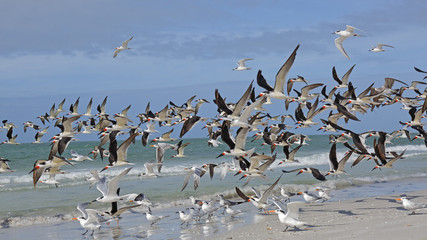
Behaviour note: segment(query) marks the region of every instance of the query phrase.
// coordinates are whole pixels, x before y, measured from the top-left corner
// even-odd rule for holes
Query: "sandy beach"
[[[378,240],[401,239],[427,239],[426,233],[427,223],[427,209],[422,209],[414,215],[410,215],[408,210],[403,209],[401,202],[395,200],[401,194],[362,198],[343,201],[308,204],[301,211],[300,220],[307,222],[312,226],[298,231],[289,230],[283,233],[285,226],[280,223],[276,214],[257,214],[255,208],[247,203],[239,206],[247,211],[231,222],[227,220],[227,216],[217,213],[210,223],[193,223],[188,226],[180,226],[178,216],[170,216],[175,224],[163,222],[150,226],[145,220],[133,213],[126,214],[120,222],[120,228],[114,224],[104,227],[94,234],[93,239],[132,239],[139,238],[162,239],[284,239],[289,237],[300,240],[309,239],[374,239]],[[84,231],[77,221],[66,221],[61,223],[44,224],[2,229],[0,233],[0,239],[27,239],[37,235],[39,239],[90,239],[93,237],[81,235]],[[413,202],[427,203],[427,190],[405,193]],[[170,229],[166,233],[164,229]]]
[[[298,231],[289,230],[283,233],[285,226],[280,223],[276,214],[264,215],[258,219],[256,224],[247,225],[222,234],[212,236],[206,239],[285,239],[290,238],[298,240],[313,239],[374,239],[378,240],[401,239],[427,239],[426,233],[427,223],[427,209],[422,209],[414,215],[409,215],[410,212],[404,209],[401,203],[393,199],[400,197],[400,195],[388,195],[369,198],[357,199],[349,201],[331,202],[327,202],[320,204],[308,204],[302,210],[300,216],[300,221],[305,221],[314,226]],[[413,202],[427,203],[427,190],[408,193],[406,194],[409,198],[413,198]]]

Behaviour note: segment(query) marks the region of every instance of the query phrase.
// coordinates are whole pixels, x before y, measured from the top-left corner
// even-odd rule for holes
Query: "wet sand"
[[[171,214],[168,219],[152,225],[139,213],[125,213],[118,227],[114,221],[110,226],[104,226],[94,234],[93,239],[134,239],[138,238],[161,239],[277,239],[291,238],[296,239],[373,239],[379,240],[400,239],[427,239],[426,233],[427,225],[427,209],[422,209],[415,215],[409,215],[409,211],[403,209],[402,204],[394,199],[401,195],[397,194],[374,197],[369,197],[343,201],[308,204],[301,211],[300,220],[307,222],[312,226],[296,231],[289,229],[284,233],[285,226],[280,223],[276,214],[261,214],[249,203],[242,204],[237,208],[246,211],[238,217],[233,219],[218,212],[210,222],[193,223],[188,226],[181,226],[177,215],[171,213],[183,208],[158,210],[158,214]],[[0,239],[33,239],[35,235],[39,239],[92,239],[92,237],[80,235],[85,231],[77,221],[69,221],[65,218],[63,223],[46,224],[0,229]],[[405,194],[415,202],[427,203],[427,190],[412,192]]]
[[[226,233],[212,236],[206,239],[284,239],[291,238],[296,240],[313,239],[374,239],[379,240],[402,239],[427,239],[427,209],[422,209],[414,215],[409,215],[409,211],[403,208],[401,203],[395,200],[400,195],[389,195],[369,198],[364,198],[347,201],[333,202],[327,202],[320,204],[308,204],[302,209],[299,220],[307,222],[312,226],[307,228],[303,228],[299,231],[294,231],[290,228],[284,233],[285,226],[279,222],[277,215],[273,214],[269,216],[265,215],[258,223],[247,225]],[[427,190],[408,193],[406,195],[415,202],[427,203]]]

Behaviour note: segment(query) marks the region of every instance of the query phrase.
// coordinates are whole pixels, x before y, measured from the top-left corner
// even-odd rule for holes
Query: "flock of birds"
[[[182,140],[171,138],[174,129],[181,125],[180,139],[199,122],[203,122],[209,137],[207,143],[210,147],[217,147],[224,142],[230,149],[220,153],[217,157],[229,156],[232,161],[219,164],[208,163],[188,168],[180,191],[184,191],[192,176],[195,191],[200,184],[200,179],[208,171],[211,178],[215,172],[220,172],[222,181],[228,171],[247,179],[245,185],[255,178],[265,178],[268,170],[273,163],[284,164],[297,161],[297,151],[304,148],[309,140],[308,136],[292,132],[292,129],[304,128],[322,124],[318,131],[331,132],[330,167],[329,171],[323,171],[310,166],[291,170],[282,170],[284,174],[293,172],[298,174],[306,172],[321,182],[326,181],[328,176],[346,173],[345,168],[346,163],[353,154],[357,156],[351,167],[366,159],[375,161],[374,169],[391,168],[396,161],[404,157],[405,151],[399,153],[387,151],[387,146],[394,138],[403,137],[411,141],[415,139],[424,139],[427,147],[426,133],[421,122],[427,109],[427,88],[420,90],[416,86],[426,85],[426,82],[414,81],[410,84],[393,78],[386,78],[384,84],[376,87],[372,84],[362,92],[358,92],[350,79],[353,65],[341,78],[333,66],[332,77],[338,84],[329,88],[323,83],[310,83],[302,76],[286,79],[297,55],[298,45],[276,74],[274,86],[269,85],[259,69],[256,82],[264,91],[256,94],[252,81],[238,102],[227,102],[216,88],[213,102],[217,108],[217,115],[213,117],[199,116],[199,111],[203,104],[211,104],[209,100],[190,98],[180,106],[171,101],[160,111],[152,112],[149,102],[143,113],[138,114],[139,122],[136,126],[128,115],[130,105],[117,114],[108,114],[106,110],[107,97],[96,107],[97,113],[92,113],[92,98],[89,102],[84,113],[79,112],[79,98],[70,106],[68,114],[63,108],[65,99],[56,106],[54,103],[49,112],[37,117],[42,124],[36,124],[30,121],[24,123],[24,132],[31,128],[37,131],[34,143],[40,143],[51,123],[61,131],[51,138],[51,148],[47,158],[36,160],[32,170],[34,188],[38,182],[59,186],[54,176],[65,173],[60,168],[65,165],[74,166],[73,161],[93,161],[96,157],[108,158],[109,163],[99,171],[92,170],[91,186],[95,185],[102,195],[93,201],[79,204],[77,209],[82,213],[81,217],[76,218],[87,231],[100,229],[102,223],[119,219],[121,213],[135,207],[146,206],[148,210],[145,214],[148,220],[154,223],[167,216],[157,216],[151,212],[152,202],[143,194],[132,194],[120,195],[119,181],[133,168],[128,168],[109,181],[100,172],[117,167],[135,165],[127,160],[128,147],[140,136],[143,147],[149,146],[155,148],[155,159],[144,163],[146,171],[140,175],[149,176],[158,176],[164,164],[164,151],[172,150],[176,151],[175,157],[185,157],[183,149],[189,145]],[[257,208],[267,212],[272,202],[276,207],[279,220],[288,227],[299,228],[308,224],[298,219],[299,208],[304,205],[300,202],[289,202],[286,207],[282,204],[283,200],[288,201],[292,194],[281,188],[281,198],[275,197],[273,192],[281,177],[279,177],[270,187],[261,193],[253,187],[254,196],[249,196],[236,186],[236,194],[244,201],[232,201],[219,196],[219,205],[214,201],[204,201],[190,198],[194,205],[187,214],[183,211],[178,212],[183,225],[198,220],[205,216],[209,219],[218,209],[222,209],[232,216],[242,212],[231,208],[235,205],[251,201]],[[401,104],[403,109],[408,111],[408,116],[400,121],[402,128],[392,132],[374,131],[358,133],[345,126],[349,121],[360,121],[358,116],[393,104]],[[72,158],[68,159],[62,155],[77,134],[98,133],[100,142],[92,150],[93,158],[71,151]],[[291,105],[295,106],[294,114],[271,116],[263,106],[274,103],[271,100],[284,102],[287,113]],[[263,141],[262,145],[270,146],[271,154],[258,153],[255,148],[247,149],[245,146],[249,132],[255,132],[253,141]],[[307,192],[293,193],[302,195],[307,202],[324,201],[329,200],[328,189],[318,187],[319,195],[314,195]],[[349,36],[357,36],[354,32],[355,28],[348,25],[345,31],[336,31],[341,36],[335,40],[336,47],[348,58],[341,44]],[[17,125],[4,120],[2,128],[7,129],[7,140],[1,144],[18,144],[17,135],[12,134]],[[85,208],[93,202],[104,202],[111,203],[111,210],[106,212]],[[0,173],[12,172],[7,158],[0,158]],[[152,145],[149,144],[150,135],[159,133],[156,127],[170,126],[172,129],[151,140]],[[349,149],[339,162],[336,151],[337,144],[342,144]],[[250,70],[244,63],[252,58],[239,60],[237,71]],[[120,52],[127,49],[130,38],[115,50],[114,57]],[[282,147],[286,159],[278,160],[276,149]],[[373,152],[369,151],[365,140],[373,136]],[[137,204],[118,208],[117,202],[130,201]],[[116,136],[130,134],[119,146]],[[390,45],[380,44],[370,51],[383,51],[382,47]],[[416,209],[408,203],[408,199],[402,198],[403,204],[410,209]],[[418,134],[412,139],[409,130],[415,130]],[[47,180],[39,181],[43,175],[48,175]],[[300,89],[294,88],[298,84],[304,84]],[[414,69],[419,72],[427,73],[419,68]],[[395,84],[402,85],[395,89]]]

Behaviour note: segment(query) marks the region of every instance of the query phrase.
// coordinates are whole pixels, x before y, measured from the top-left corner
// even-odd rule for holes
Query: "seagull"
[[[286,226],[284,233],[288,228],[289,227],[293,227],[295,231],[296,230],[305,225],[307,225],[307,223],[298,220],[299,216],[299,211],[300,207],[305,206],[305,203],[301,202],[292,202],[287,204],[287,213],[285,214],[284,210],[280,209],[275,210],[275,211],[278,215],[279,220],[280,222],[285,224]]]
[[[418,209],[426,208],[427,206],[427,204],[416,203],[411,201],[406,197],[401,197],[394,200],[402,201],[403,207],[408,210],[412,211],[413,212],[408,215],[415,215],[415,210],[420,210]]]
[[[357,28],[347,25],[345,30],[340,30],[333,33],[334,34],[340,35],[339,37],[334,40],[335,44],[335,45],[338,49],[346,58],[350,59],[348,55],[345,51],[342,44],[344,40],[345,40],[349,37],[354,36],[361,36],[359,35],[354,33],[354,30]],[[359,30],[358,28],[357,30]]]
[[[79,220],[80,223],[82,227],[86,229],[86,231],[81,235],[85,235],[90,229],[92,231],[91,236],[93,236],[95,230],[99,230],[101,226],[100,221],[101,216],[99,212],[97,210],[91,209],[86,209],[86,207],[91,203],[85,202],[87,203],[82,203],[78,204],[77,209],[81,212],[83,216],[76,218],[71,218],[74,220]]]
[[[131,38],[123,42],[122,45],[116,48],[115,47],[116,51],[114,53],[113,58],[117,57],[118,53],[122,51],[123,50],[131,49],[132,48],[128,48],[128,42],[133,39],[133,35]]]
[[[381,52],[385,51],[383,48],[383,46],[394,48],[393,46],[385,44],[377,44],[377,45],[370,49],[369,51],[374,52]]]
[[[253,58],[247,58],[245,59],[240,59],[237,64],[238,64],[238,67],[237,67],[232,70],[241,71],[245,70],[249,70],[252,69],[245,66],[245,62],[249,60],[253,60]]]

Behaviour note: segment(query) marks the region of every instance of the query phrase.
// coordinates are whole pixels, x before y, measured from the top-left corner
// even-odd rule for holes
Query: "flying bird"
[[[360,30],[356,28],[348,25],[346,25],[346,29],[344,30],[339,30],[334,32],[333,34],[341,35],[339,37],[334,40],[335,44],[335,45],[338,49],[346,58],[350,59],[348,55],[344,49],[342,43],[343,45],[343,41],[352,36],[360,36],[359,34],[355,34],[354,31],[355,29]]]
[[[236,67],[232,70],[241,71],[246,70],[250,70],[251,68],[245,66],[245,62],[249,60],[253,60],[253,58],[248,58],[244,59],[240,59],[237,64],[238,64],[238,67]]]
[[[377,44],[377,45],[373,47],[368,51],[375,52],[381,52],[386,51],[383,49],[384,45],[385,47],[389,47],[394,48],[393,46],[385,44]]]
[[[123,42],[122,45],[116,48],[115,47],[116,51],[114,53],[113,58],[117,57],[118,53],[124,50],[130,49],[132,49],[128,47],[128,45],[129,41],[133,39],[133,35],[131,38]]]

